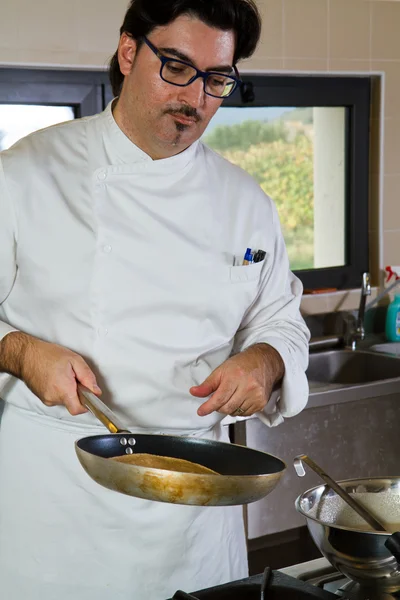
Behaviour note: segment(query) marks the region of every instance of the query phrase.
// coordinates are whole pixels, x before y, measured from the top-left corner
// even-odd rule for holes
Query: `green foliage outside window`
[[[263,122],[252,120],[248,120],[244,122],[233,126],[217,126],[205,139],[207,145],[219,152],[223,153],[228,150],[247,150],[251,147],[263,143],[269,143],[281,139],[286,139],[287,135],[287,131],[283,121],[278,121],[275,123]]]
[[[297,270],[313,268],[313,197],[313,145],[311,137],[303,132],[296,133],[296,128],[292,129],[281,121],[274,123],[251,121],[246,121],[238,125],[216,127],[214,131],[205,138],[205,142],[231,162],[241,167],[256,179],[262,188],[275,202],[279,215],[292,269]]]

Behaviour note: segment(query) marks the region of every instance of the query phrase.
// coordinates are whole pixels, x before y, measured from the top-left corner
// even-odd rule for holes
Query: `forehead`
[[[207,69],[208,65],[223,64],[232,65],[235,49],[235,33],[231,30],[226,31],[209,26],[199,19],[193,16],[187,15],[182,15],[172,22],[165,26],[155,28],[149,35],[152,42],[159,48],[173,48],[183,53],[192,59],[200,68]]]

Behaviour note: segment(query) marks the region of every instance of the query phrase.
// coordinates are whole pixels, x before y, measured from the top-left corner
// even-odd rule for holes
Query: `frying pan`
[[[286,469],[285,462],[269,454],[238,445],[191,437],[150,434],[136,434],[129,431],[103,402],[85,387],[78,385],[78,393],[81,401],[109,430],[111,434],[91,436],[79,439],[75,444],[76,454],[83,468],[92,479],[104,487],[128,495],[149,500],[188,505],[221,506],[246,504],[263,498],[273,490]],[[152,454],[182,459],[198,463],[216,471],[218,474],[203,474],[185,473],[122,463],[108,458],[132,453],[135,452]]]

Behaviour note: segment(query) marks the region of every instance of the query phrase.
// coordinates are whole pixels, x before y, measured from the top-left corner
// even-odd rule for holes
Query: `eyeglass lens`
[[[171,84],[183,86],[187,84],[191,79],[197,75],[195,67],[171,60],[169,60],[164,63],[161,74],[164,80]],[[216,74],[212,73],[206,78],[205,87],[205,91],[209,94],[219,97],[225,97],[229,95],[235,86],[235,80],[228,76],[224,76],[223,74]]]

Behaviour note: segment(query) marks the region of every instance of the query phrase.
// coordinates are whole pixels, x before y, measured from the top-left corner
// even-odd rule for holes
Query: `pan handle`
[[[78,383],[77,389],[79,398],[82,404],[91,411],[93,415],[112,433],[131,433],[111,410],[94,394],[86,387]]]

